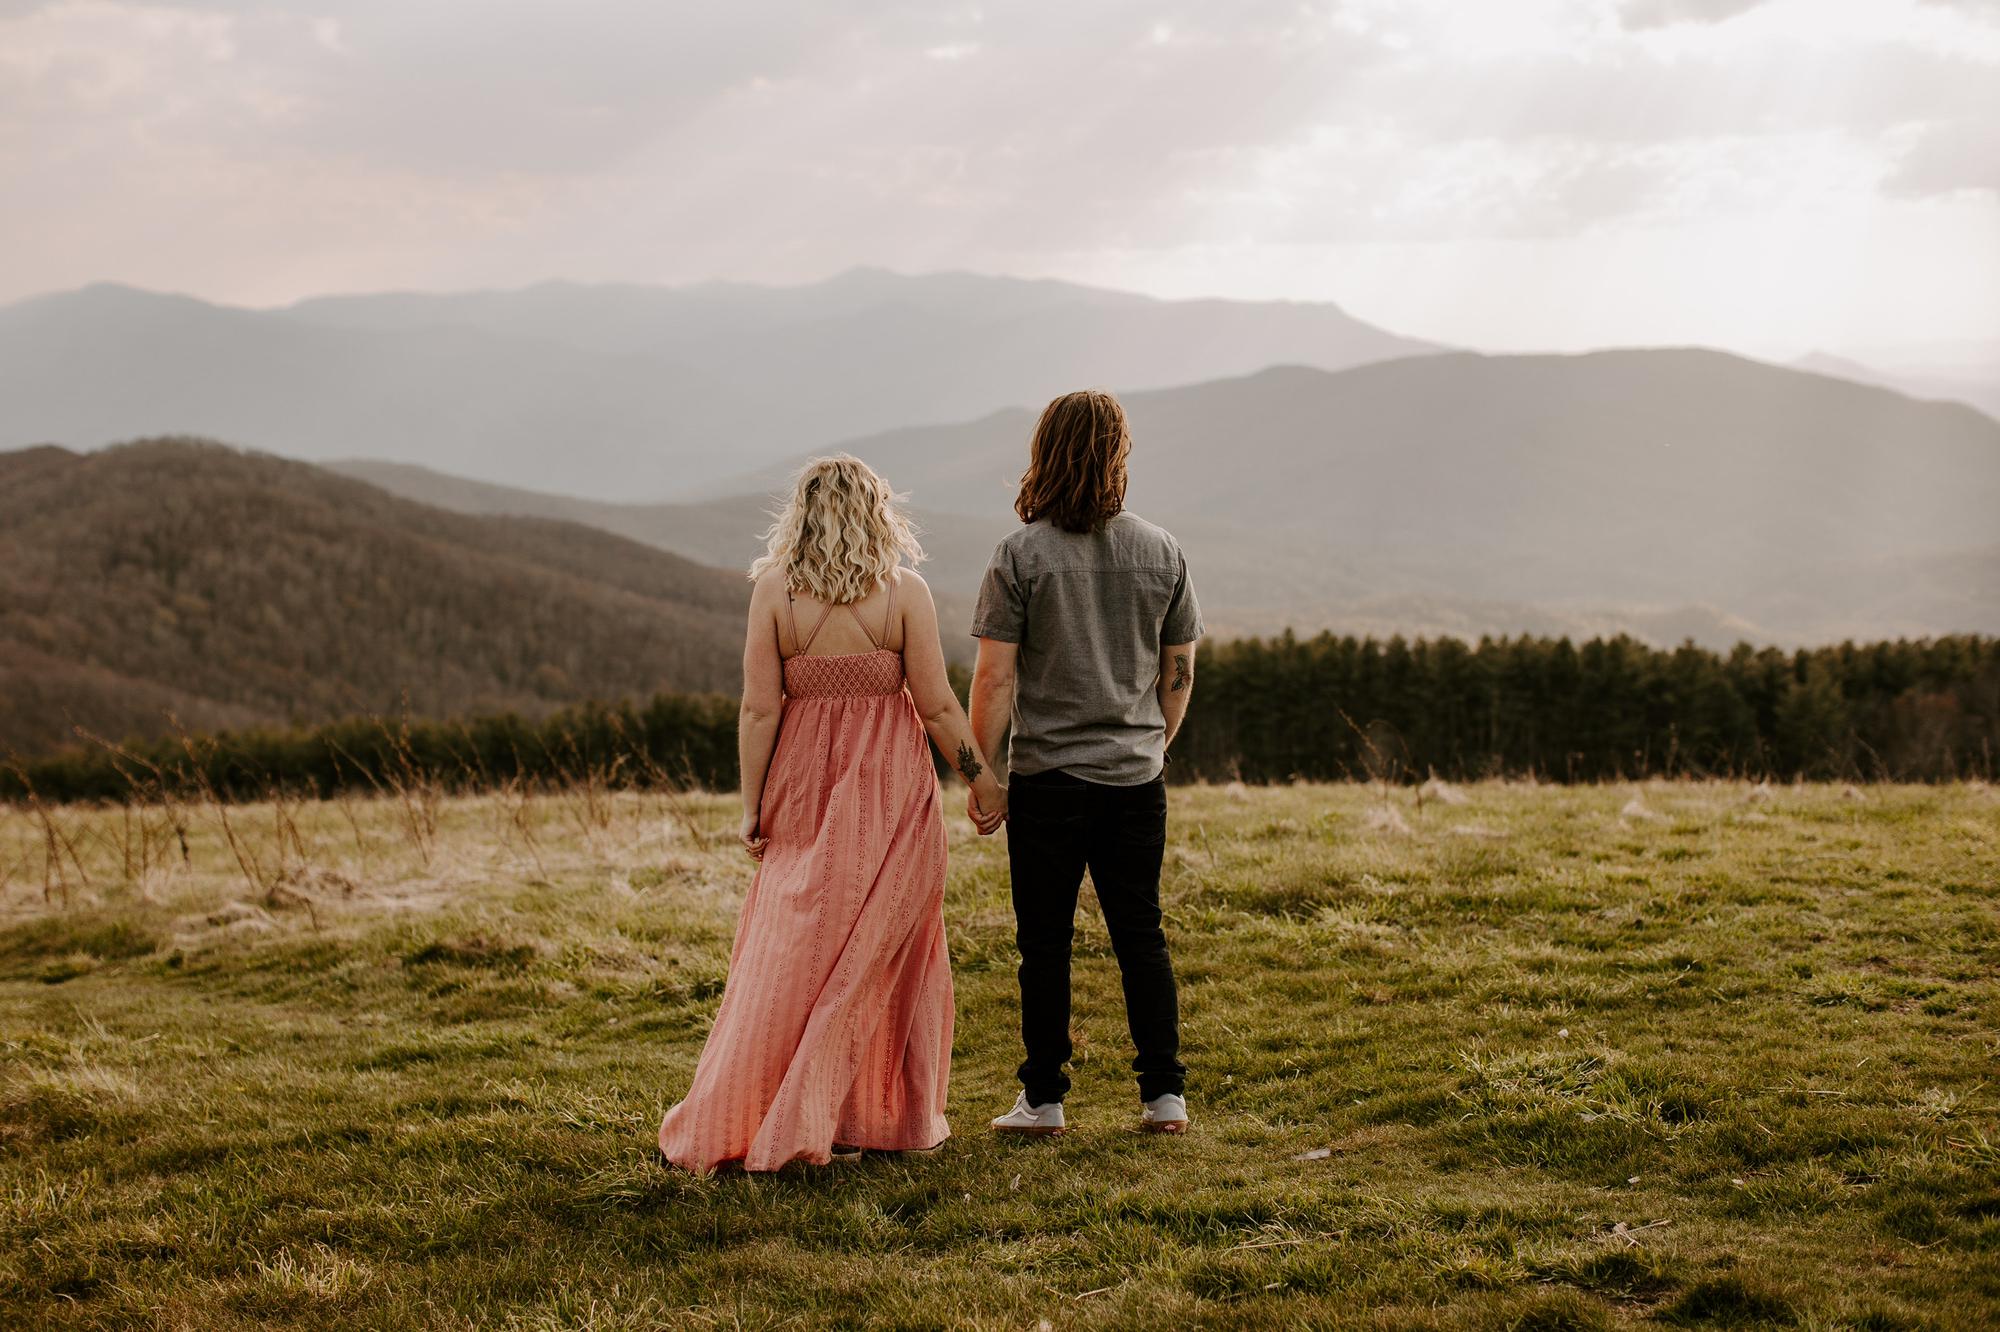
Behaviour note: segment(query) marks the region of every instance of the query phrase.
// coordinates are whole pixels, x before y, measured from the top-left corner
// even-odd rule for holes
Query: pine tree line
[[[1198,665],[1195,703],[1172,755],[1174,780],[1419,779],[1433,773],[1458,780],[1529,775],[1552,781],[1598,781],[1659,775],[1917,781],[1993,776],[2000,761],[2000,639],[1967,636],[1785,651],[1740,646],[1726,655],[1689,645],[1661,651],[1624,636],[1574,645],[1568,639],[1376,640],[1287,634],[1271,640],[1243,639],[1207,647]],[[507,714],[454,720],[350,719],[305,729],[259,729],[118,743],[97,739],[38,760],[0,763],[0,799],[119,801],[152,793],[212,792],[218,799],[255,799],[275,789],[304,794],[403,790],[416,783],[469,792],[507,784],[734,787],[736,702],[724,696],[661,694],[645,704],[583,705],[536,719]]]
[[[1920,781],[1991,775],[2000,756],[2000,640],[1971,636],[1785,651],[1741,645],[1726,655],[1689,645],[1663,651],[1623,636],[1575,645],[1565,638],[1378,640],[1323,635],[1303,640],[1288,633],[1274,640],[1244,640],[1217,645],[1200,660],[1194,707],[1174,751],[1180,776],[1261,782],[1385,775],[1420,778],[1430,772],[1458,779],[1531,774],[1554,781],[1594,781],[1657,775]]]

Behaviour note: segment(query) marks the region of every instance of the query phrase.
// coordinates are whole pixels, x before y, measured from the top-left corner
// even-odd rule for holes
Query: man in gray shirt
[[[1145,1129],[1177,1133],[1187,1128],[1175,982],[1158,902],[1165,839],[1165,750],[1186,712],[1202,620],[1179,545],[1166,531],[1122,510],[1130,438],[1122,409],[1110,394],[1079,391],[1052,401],[1037,427],[1016,508],[1024,526],[1001,541],[983,582],[972,626],[981,646],[972,691],[971,726],[984,753],[998,754],[1002,731],[1011,726],[1008,846],[1018,941],[1025,1059],[1018,1072],[1024,1088],[1013,1109],[992,1122],[999,1131],[1058,1134],[1067,1128],[1062,1101],[1069,1088],[1070,962],[1076,905],[1084,871],[1088,868],[1120,967]]]

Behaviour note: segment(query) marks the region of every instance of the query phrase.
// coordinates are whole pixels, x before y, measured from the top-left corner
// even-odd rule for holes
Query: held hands
[[[970,788],[967,805],[967,813],[982,836],[991,835],[1005,821],[1007,804],[1006,792],[998,783],[996,777],[980,760],[980,756],[969,740],[961,740],[957,748],[954,765]]]
[[[966,811],[982,836],[992,835],[1005,822],[1007,815],[1007,793],[989,775],[972,783],[968,794]]]
[[[767,839],[760,834],[758,812],[746,811],[743,816],[739,836],[747,854],[754,860],[761,862],[768,844]]]

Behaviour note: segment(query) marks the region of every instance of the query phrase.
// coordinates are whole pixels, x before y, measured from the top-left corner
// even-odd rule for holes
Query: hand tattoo
[[[1189,660],[1187,654],[1174,654],[1175,672],[1170,688],[1174,693],[1183,690],[1191,683],[1191,677],[1189,671]]]
[[[956,755],[957,767],[969,784],[975,780],[984,770],[984,766],[979,762],[971,745],[962,741]]]

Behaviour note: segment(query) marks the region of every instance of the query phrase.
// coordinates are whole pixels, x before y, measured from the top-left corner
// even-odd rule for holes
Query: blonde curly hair
[[[791,495],[765,534],[768,550],[749,567],[752,580],[771,570],[781,570],[787,587],[828,605],[859,602],[881,585],[906,558],[912,565],[925,558],[915,528],[899,508],[899,498],[880,475],[859,459],[845,453],[811,459],[796,476]]]

